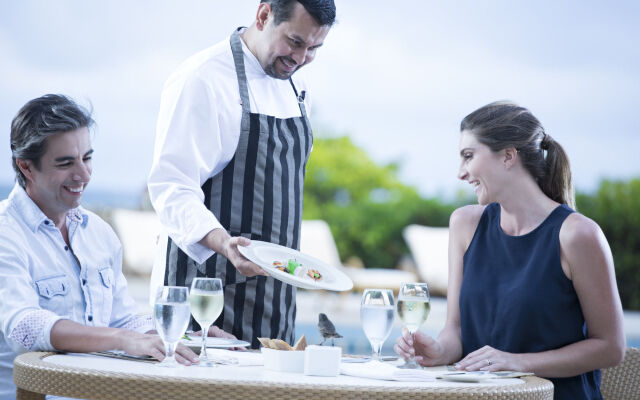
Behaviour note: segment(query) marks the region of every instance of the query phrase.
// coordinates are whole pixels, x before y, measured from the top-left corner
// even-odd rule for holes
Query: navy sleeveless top
[[[492,203],[485,208],[473,238],[463,258],[463,277],[459,302],[463,351],[464,356],[486,345],[506,352],[517,353],[540,352],[559,348],[586,338],[586,325],[575,289],[562,270],[560,256],[559,231],[566,217],[574,211],[566,205],[560,205],[534,230],[522,236],[511,236],[504,233],[500,226],[500,204]],[[600,392],[600,371],[596,370],[578,376],[566,378],[548,378],[554,383],[554,399],[602,399]]]

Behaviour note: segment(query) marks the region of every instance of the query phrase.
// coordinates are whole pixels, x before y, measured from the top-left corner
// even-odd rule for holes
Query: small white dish
[[[277,350],[262,347],[261,351],[263,355],[264,365],[265,368],[270,370],[282,372],[303,373],[304,369],[305,351],[299,351]]]
[[[340,365],[342,353],[341,347],[311,345],[306,347],[304,359],[304,375],[323,376],[337,376],[340,371]]]

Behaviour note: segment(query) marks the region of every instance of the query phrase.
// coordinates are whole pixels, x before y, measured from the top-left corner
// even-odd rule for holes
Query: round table
[[[262,399],[391,399],[395,400],[410,399],[509,399],[553,400],[553,386],[550,381],[536,377],[523,377],[524,384],[504,386],[474,386],[441,388],[431,387],[385,387],[372,380],[370,386],[351,387],[338,385],[299,383],[287,381],[266,383],[248,380],[234,381],[216,379],[214,372],[208,379],[165,376],[155,376],[151,374],[123,373],[93,369],[62,366],[42,360],[47,357],[58,353],[32,352],[19,355],[14,361],[14,380],[18,388],[17,399],[44,399],[44,394],[90,399],[137,399],[141,400],[174,399],[187,399],[191,400],[217,398],[245,400]]]

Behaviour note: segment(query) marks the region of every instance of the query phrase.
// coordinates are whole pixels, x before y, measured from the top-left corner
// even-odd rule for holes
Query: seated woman
[[[81,196],[91,177],[91,160],[93,152],[88,129],[93,122],[88,112],[66,97],[58,95],[47,95],[27,102],[12,121],[10,137],[13,163],[17,182],[8,199],[0,202],[0,399],[15,399],[15,388],[12,377],[13,361],[17,354],[34,350],[85,352],[119,349],[134,355],[147,355],[160,359],[164,359],[164,344],[157,335],[146,334],[153,330],[153,321],[149,316],[137,316],[134,300],[128,295],[126,281],[121,271],[122,248],[113,230],[98,216],[80,206]],[[176,355],[178,361],[187,365],[198,361],[197,356],[185,346],[179,346]],[[232,337],[216,328],[209,331],[209,335]]]
[[[470,183],[474,188],[479,204],[459,208],[450,218],[448,305],[446,324],[436,340],[420,332],[413,337],[405,330],[395,346],[396,352],[404,358],[415,355],[418,362],[426,366],[454,363],[459,370],[500,370],[529,371],[553,381],[555,399],[600,399],[600,369],[621,363],[625,349],[622,311],[616,283],[611,251],[601,230],[592,220],[574,211],[574,199],[568,158],[560,145],[546,133],[540,123],[527,109],[511,103],[497,102],[483,107],[465,117],[461,125],[459,178]]]

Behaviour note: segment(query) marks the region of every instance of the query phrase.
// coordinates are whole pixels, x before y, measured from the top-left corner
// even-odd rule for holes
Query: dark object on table
[[[332,339],[332,347],[333,345],[333,338],[342,338],[342,336],[337,333],[334,325],[328,318],[325,313],[320,313],[319,316],[318,329],[320,333],[323,338],[323,340],[320,345],[324,344],[325,341],[330,338]]]

